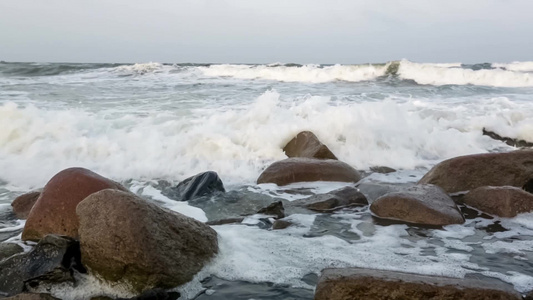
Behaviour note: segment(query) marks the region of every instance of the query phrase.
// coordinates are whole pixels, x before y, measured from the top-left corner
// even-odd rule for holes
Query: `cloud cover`
[[[66,62],[142,62],[151,61],[179,63],[190,62],[253,63],[287,62],[306,63],[351,63],[382,62],[404,58],[426,62],[499,62],[533,60],[533,44],[530,39],[533,32],[533,19],[529,16],[533,8],[533,2],[525,0],[474,0],[466,1],[450,0],[394,0],[366,1],[332,0],[328,1],[308,0],[187,0],[181,1],[161,0],[157,1],[121,0],[108,1],[96,0],[67,1],[63,0],[1,0],[0,5],[0,60],[9,61]]]

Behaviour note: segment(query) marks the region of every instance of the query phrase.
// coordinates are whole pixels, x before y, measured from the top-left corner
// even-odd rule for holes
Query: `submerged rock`
[[[336,160],[323,160],[304,158],[288,158],[274,163],[264,170],[257,181],[258,184],[265,183],[274,183],[280,186],[298,182],[323,181],[358,182],[361,178],[360,174],[354,168],[343,162]]]
[[[170,198],[176,199],[182,201],[186,201],[198,197],[210,195],[217,192],[226,192],[222,181],[219,177],[217,173],[213,171],[207,171],[188,178],[179,183],[176,187],[170,189],[165,192]]]
[[[260,214],[271,215],[275,216],[275,218],[281,218],[285,217],[285,212],[284,208],[283,203],[282,201],[277,201],[264,208],[261,209],[256,213]]]
[[[81,168],[70,168],[62,171],[55,175],[46,185],[31,211],[26,222],[22,235],[22,240],[38,240],[48,234],[59,234],[69,236],[74,238],[78,238],[78,219],[75,212],[76,206],[86,197],[95,192],[105,189],[112,189],[127,190],[119,184],[113,181],[103,177],[89,170]]]
[[[498,187],[487,186],[474,189],[464,196],[462,200],[466,204],[487,213],[503,217],[513,217],[519,214],[533,211],[533,195],[519,188],[506,186]]]
[[[460,224],[464,223],[464,219],[460,211],[453,200],[444,191],[438,187],[433,185],[417,185],[400,192],[389,193],[375,200],[370,206],[371,211],[376,217],[411,223],[438,226],[442,226],[452,224]]]
[[[109,281],[124,281],[130,284],[135,291],[140,292],[155,288],[171,288],[190,281],[218,251],[217,233],[207,225],[178,213],[157,206],[142,199],[131,193],[108,189],[92,194],[79,204],[76,210],[80,220],[79,233],[81,245],[82,261],[92,272]]]
[[[462,156],[446,160],[438,164],[429,171],[419,182],[421,184],[434,184],[441,187],[448,193],[453,193],[467,191],[484,186],[511,186],[523,188],[533,177],[533,150],[519,150],[514,152],[502,153],[476,154],[472,155]]]
[[[390,173],[396,172],[396,170],[392,168],[385,166],[373,166],[375,167],[371,167],[370,170],[371,171],[375,173],[387,174]]]
[[[369,204],[366,198],[357,188],[348,186],[340,189],[335,190],[325,194],[320,194],[309,197],[310,198],[301,199],[290,202],[291,206],[297,206],[304,207],[311,210],[322,212],[330,211],[351,206],[364,206]]]
[[[440,277],[405,273],[401,272],[353,268],[346,269],[327,269],[323,271],[316,289],[314,300],[339,300],[354,299],[377,300],[402,300],[406,299],[413,300],[491,300],[518,300],[522,299],[519,293],[506,285],[493,282],[488,283],[476,279]]]
[[[172,292],[161,289],[155,289],[149,290],[144,292],[138,296],[130,298],[112,298],[105,296],[99,296],[91,298],[90,300],[177,300],[180,296],[180,292]]]
[[[0,291],[9,295],[20,294],[23,290],[35,288],[41,284],[58,283],[68,281],[74,282],[74,278],[72,274],[73,270],[84,272],[85,270],[80,262],[80,254],[79,243],[73,239],[68,237],[55,235],[46,235],[30,252],[13,256],[1,262],[0,263]]]
[[[484,127],[482,130],[483,135],[489,136],[490,138],[501,141],[505,143],[510,146],[517,147],[533,147],[533,143],[523,140],[506,137],[501,136],[496,133],[492,131],[486,130]]]
[[[277,220],[273,223],[272,228],[272,230],[279,230],[284,229],[292,225],[292,223],[288,221],[284,220]]]
[[[37,191],[33,191],[22,195],[14,199],[11,205],[15,214],[18,219],[26,219],[41,193],[42,189]]]
[[[288,157],[302,157],[306,158],[327,159],[332,159],[337,160],[337,157],[332,153],[328,147],[319,141],[315,134],[309,131],[304,131],[297,134],[283,149],[283,150]]]

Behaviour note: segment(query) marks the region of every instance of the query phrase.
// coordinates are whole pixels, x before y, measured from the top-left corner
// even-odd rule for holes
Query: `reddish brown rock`
[[[377,300],[478,300],[521,300],[521,295],[505,284],[493,281],[487,282],[476,279],[438,277],[434,276],[412,274],[400,272],[352,268],[347,269],[327,269],[323,271],[315,292],[314,300],[348,300],[354,299]]]
[[[337,160],[323,160],[304,158],[288,158],[274,163],[264,170],[258,179],[256,183],[274,183],[281,186],[297,182],[326,181],[355,182],[359,181],[361,177],[357,170],[345,163]]]
[[[16,198],[11,204],[14,212],[17,218],[22,219],[27,219],[28,216],[32,208],[36,202],[41,193],[41,189],[37,191],[33,191],[22,195]]]
[[[155,288],[172,288],[190,281],[218,251],[217,233],[208,226],[187,216],[160,207],[129,192],[107,189],[90,195],[78,205],[76,211],[80,220],[79,232],[80,238],[82,262],[90,271],[107,280],[115,282],[127,282],[135,292],[139,292]]]
[[[497,187],[488,186],[474,189],[467,194],[463,199],[464,203],[480,210],[484,212],[502,217],[513,217],[519,214],[533,211],[533,195],[519,188],[507,186]]]
[[[337,158],[330,150],[328,147],[319,141],[315,134],[309,131],[304,131],[299,133],[298,133],[296,137],[291,140],[283,149],[288,157],[302,157],[306,158],[327,159],[332,159],[336,160]]]
[[[400,192],[389,193],[377,199],[371,204],[370,209],[373,214],[380,218],[395,220],[410,223],[438,226],[453,224],[460,224],[464,223],[464,218],[454,202],[443,190],[436,186],[432,185],[417,185]]]
[[[22,235],[22,240],[38,240],[48,234],[58,234],[78,238],[78,228],[79,222],[75,212],[77,204],[93,193],[105,189],[114,189],[127,190],[119,184],[113,181],[103,177],[89,170],[81,168],[70,168],[62,171],[55,175],[46,185],[31,211],[26,222]]]
[[[440,163],[430,170],[419,182],[422,184],[434,184],[441,187],[448,193],[467,191],[484,186],[513,186],[523,188],[533,177],[533,150],[519,150],[507,153],[499,153],[479,154],[462,156],[446,160]]]

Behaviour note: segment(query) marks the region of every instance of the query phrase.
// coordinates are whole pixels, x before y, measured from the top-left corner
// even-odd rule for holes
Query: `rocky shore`
[[[365,174],[341,161],[311,132],[301,132],[283,148],[288,158],[269,165],[257,179],[257,184],[271,183],[280,186],[299,182],[320,181],[345,182],[350,184],[340,189],[291,201],[269,197],[257,197],[251,202],[243,202],[239,193],[226,192],[222,181],[215,172],[209,171],[186,179],[176,186],[161,182],[161,192],[176,201],[187,201],[191,205],[203,209],[209,221],[202,222],[170,210],[140,197],[119,183],[83,168],[68,168],[53,176],[42,190],[31,191],[15,199],[11,205],[16,219],[27,219],[20,236],[27,249],[13,243],[0,243],[0,299],[58,299],[42,292],[44,287],[68,282],[76,286],[77,274],[89,274],[102,281],[123,286],[137,299],[177,299],[181,296],[173,288],[187,283],[219,254],[219,236],[210,226],[243,222],[247,216],[255,215],[266,230],[284,230],[293,225],[289,217],[293,214],[319,213],[328,214],[344,209],[368,207],[377,222],[390,222],[437,229],[449,225],[465,223],[465,211],[472,209],[492,216],[510,218],[533,211],[533,150],[525,149],[504,153],[475,154],[448,159],[436,165],[416,184],[408,187],[371,186],[358,184]],[[522,299],[523,295],[502,283],[411,274],[403,272],[357,268],[327,269],[322,272],[315,293],[315,300],[358,299]],[[224,207],[215,209],[209,199],[214,194],[225,200]],[[396,171],[386,167],[379,167],[373,171],[387,173]],[[110,299],[108,294],[94,295],[92,299]]]

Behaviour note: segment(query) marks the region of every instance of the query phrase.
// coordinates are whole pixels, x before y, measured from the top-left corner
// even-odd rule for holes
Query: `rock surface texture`
[[[373,214],[380,218],[395,220],[410,223],[438,226],[453,224],[460,224],[464,223],[464,218],[455,203],[443,190],[436,186],[432,185],[417,185],[400,192],[389,193],[377,199],[371,204],[370,209]]]
[[[337,160],[337,158],[330,150],[326,145],[319,141],[315,134],[309,131],[304,131],[297,134],[283,149],[283,150],[288,157],[302,157],[306,158],[327,159],[332,159]]]
[[[376,300],[470,300],[519,300],[523,298],[518,293],[506,285],[500,285],[493,282],[488,283],[473,279],[460,279],[403,273],[399,272],[352,268],[348,269],[327,269],[323,271],[315,292],[315,300],[344,300],[353,299]]]
[[[54,297],[49,294],[41,293],[24,293],[3,299],[6,300],[61,300],[59,299]]]
[[[471,191],[463,197],[463,202],[468,205],[478,209],[484,212],[502,217],[513,217],[519,214],[533,211],[533,194],[527,192],[519,188],[506,186],[500,187],[491,187],[489,186],[477,188]]]
[[[446,160],[438,164],[429,171],[419,182],[421,184],[434,184],[442,188],[448,193],[452,193],[468,191],[483,186],[511,186],[523,188],[533,177],[533,150],[519,150],[506,153],[499,153],[479,154],[462,156]]]
[[[159,207],[142,199],[131,193],[109,189],[92,194],[79,204],[76,211],[80,220],[79,231],[83,264],[99,276],[110,281],[124,281],[129,283],[135,291],[140,292],[155,288],[171,288],[188,282],[218,251],[217,233],[207,225],[178,213]]]
[[[33,191],[22,195],[16,198],[11,204],[14,212],[17,218],[22,219],[27,219],[28,216],[32,208],[36,202],[41,193],[40,189],[39,191]]]
[[[264,170],[257,181],[258,184],[265,183],[274,183],[280,186],[298,182],[323,181],[356,182],[361,179],[360,174],[354,168],[343,162],[336,160],[323,160],[304,158],[288,158],[274,163]]]
[[[364,206],[368,204],[366,197],[356,188],[348,186],[340,189],[335,190],[325,194],[320,194],[290,202],[291,205],[300,206],[314,211],[325,212],[351,206]]]
[[[62,171],[55,175],[46,185],[31,211],[26,222],[22,235],[22,240],[38,240],[48,234],[58,234],[78,238],[78,219],[75,212],[77,205],[86,197],[95,192],[105,189],[115,189],[126,190],[121,185],[113,181],[103,177],[89,170],[81,168],[70,168]]]
[[[58,283],[66,281],[74,281],[72,274],[74,269],[83,272],[85,268],[81,267],[80,258],[79,243],[71,238],[54,235],[48,235],[41,240],[30,252],[13,256],[1,262],[0,263],[0,292],[8,295],[12,295],[20,293],[25,289],[37,287],[41,283]]]
[[[172,188],[172,192],[174,193],[174,198],[182,201],[186,201],[195,198],[212,194],[218,192],[226,192],[222,181],[219,177],[217,173],[213,171],[207,171],[188,178],[179,183],[175,188]]]

